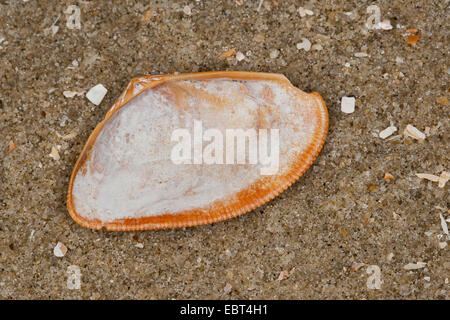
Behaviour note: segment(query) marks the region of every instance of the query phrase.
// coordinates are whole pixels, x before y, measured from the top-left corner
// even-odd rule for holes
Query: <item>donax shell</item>
[[[95,229],[121,230],[125,231],[185,227],[212,223],[228,219],[249,211],[271,200],[297,180],[310,166],[322,148],[327,134],[328,116],[324,100],[316,93],[308,94],[296,88],[281,74],[229,71],[218,71],[187,74],[144,76],[133,79],[89,137],[74,167],[68,188],[67,205],[71,217],[82,226]],[[263,175],[261,169],[265,164],[251,164],[247,162],[238,164],[175,164],[171,158],[171,153],[177,142],[170,140],[175,129],[186,128],[192,133],[195,121],[201,121],[203,133],[209,129],[218,129],[226,137],[226,129],[278,129],[279,133],[279,168],[274,175]],[[210,143],[203,141],[203,149]]]

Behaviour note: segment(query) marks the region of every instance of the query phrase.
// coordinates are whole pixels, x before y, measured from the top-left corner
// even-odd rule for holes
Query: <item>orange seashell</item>
[[[309,168],[324,144],[328,127],[328,113],[323,99],[316,93],[308,94],[296,88],[282,74],[232,71],[219,71],[187,74],[144,76],[133,79],[89,137],[73,169],[68,188],[67,205],[71,217],[82,226],[90,228],[127,231],[195,226],[225,220],[247,212],[271,200],[292,184]],[[174,161],[174,133],[184,131],[177,143],[193,141],[192,146],[180,149],[184,155],[181,162]],[[243,140],[243,148],[239,149],[239,138],[227,140],[229,132],[237,133],[240,129],[248,134]],[[269,142],[269,147],[262,142],[265,136]],[[193,140],[186,133],[193,132]],[[198,136],[200,124],[203,131]],[[246,155],[239,158],[244,150]],[[254,137],[258,143],[252,144]]]
[[[416,35],[412,35],[408,36],[407,44],[416,44],[418,42],[420,35],[418,34],[414,34]]]

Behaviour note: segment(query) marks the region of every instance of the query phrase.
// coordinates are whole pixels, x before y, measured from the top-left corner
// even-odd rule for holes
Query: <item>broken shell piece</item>
[[[441,188],[443,188],[445,185],[450,179],[450,173],[445,171],[443,171],[440,176],[439,178],[438,185]]]
[[[66,254],[68,249],[67,248],[63,243],[59,242],[58,242],[56,246],[55,246],[53,251],[55,256],[58,257],[62,257]]]
[[[79,96],[83,95],[84,92],[68,91],[64,91],[63,94],[66,98],[72,98],[78,95]]]
[[[411,29],[407,29],[406,32],[407,33],[413,34],[418,33],[419,30],[415,28],[409,28]]]
[[[227,51],[223,53],[219,56],[219,59],[222,59],[227,58],[231,56],[235,53],[235,48],[232,48]]]
[[[306,9],[302,7],[300,7],[298,8],[298,12],[300,16],[301,17],[305,17],[307,15],[312,16],[314,14],[312,10]]]
[[[395,179],[393,178],[395,177],[391,174],[387,172],[388,173],[385,173],[384,179],[387,180]]]
[[[382,139],[385,139],[390,136],[397,131],[397,128],[395,126],[391,126],[383,130],[379,133],[379,137]]]
[[[281,271],[278,278],[277,277],[277,281],[281,281],[287,279],[288,275],[289,275],[288,271],[284,270],[282,271]]]
[[[356,99],[353,97],[342,97],[341,104],[341,111],[348,114],[353,113],[355,110],[355,105]]]
[[[405,270],[415,270],[423,268],[428,264],[424,262],[418,262],[416,263],[409,263],[406,265],[404,267]]]
[[[271,50],[270,54],[270,58],[272,59],[276,59],[279,55],[279,53],[280,53],[278,49],[275,49]]]
[[[407,44],[408,44],[412,45],[417,43],[419,39],[420,35],[418,34],[414,34],[416,35],[412,35],[408,36]]]
[[[423,133],[415,127],[409,124],[408,124],[405,129],[403,133],[405,136],[409,136],[417,140],[424,140],[426,137],[424,133]]]
[[[426,179],[430,181],[437,182],[439,181],[439,177],[435,175],[423,173],[417,173],[416,176],[422,179]]]
[[[311,49],[313,50],[320,51],[324,48],[323,47],[321,44],[316,44],[312,45]]]
[[[245,59],[245,55],[241,52],[240,51],[236,53],[236,59],[237,61],[241,61]]]
[[[302,42],[301,43],[297,43],[296,47],[297,47],[298,50],[304,49],[302,50],[309,51],[311,48],[311,42],[306,38],[302,38]]]
[[[445,185],[450,179],[450,173],[445,171],[443,171],[440,176],[432,175],[434,174],[421,173],[417,173],[416,176],[422,179],[425,179],[434,182],[438,182],[438,186],[442,189]]]
[[[190,6],[185,6],[183,9],[184,14],[189,15],[193,14],[192,13]]]
[[[107,89],[101,84],[97,84],[97,85],[93,87],[88,91],[86,95],[87,99],[93,103],[93,104],[98,105],[100,104],[107,92]]]
[[[51,153],[49,155],[51,158],[57,161],[60,160],[60,156],[58,150],[53,146],[52,145]]]
[[[71,133],[68,134],[62,137],[63,140],[69,140],[73,139],[76,135],[75,134],[71,132]]]
[[[350,268],[351,271],[357,271],[362,267],[364,267],[368,265],[365,263],[358,262],[354,262]]]
[[[280,74],[228,71],[170,75],[145,76],[134,79],[93,131],[76,163],[70,179],[67,201],[68,210],[72,218],[83,226],[95,229],[106,228],[110,230],[137,230],[185,227],[217,222],[243,214],[271,200],[297,180],[310,166],[322,148],[328,128],[328,113],[322,98],[316,93],[307,94],[292,85],[287,78]],[[247,150],[257,151],[256,144],[251,145],[244,136],[244,153],[235,152],[234,141],[228,146],[224,138],[228,132],[233,139],[237,129],[254,134],[260,145],[259,154],[264,155],[251,163]],[[190,145],[197,150],[192,156]],[[184,150],[181,142],[189,144]],[[228,151],[233,148],[231,156]]]
[[[16,149],[16,145],[13,140],[10,140],[9,143],[9,152],[11,152],[15,150]]]
[[[444,234],[447,234],[445,235],[449,236],[449,232],[447,224],[442,214],[440,212],[439,214],[440,216],[441,226],[443,230]]]
[[[358,52],[354,54],[356,58],[357,57],[367,57],[370,55],[364,52]]]

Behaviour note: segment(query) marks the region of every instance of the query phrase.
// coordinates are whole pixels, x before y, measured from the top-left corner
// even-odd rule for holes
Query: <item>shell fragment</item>
[[[353,97],[342,97],[341,104],[341,111],[348,114],[353,113],[355,110],[355,105],[356,99]]]
[[[99,105],[103,99],[107,92],[107,89],[101,84],[97,84],[97,85],[91,88],[86,94],[86,98],[94,104],[97,105]]]

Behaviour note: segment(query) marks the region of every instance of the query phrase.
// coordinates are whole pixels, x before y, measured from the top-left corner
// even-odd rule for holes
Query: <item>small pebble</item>
[[[356,58],[357,57],[368,57],[369,55],[367,53],[363,52],[359,52],[354,54]]]
[[[136,246],[134,247],[141,248],[141,249],[145,247],[144,246],[142,243],[138,243],[134,245]]]
[[[107,89],[101,84],[97,84],[97,85],[91,88],[86,94],[86,98],[94,104],[97,105],[99,105],[103,99],[107,92]]]
[[[356,100],[355,97],[342,97],[341,104],[341,111],[348,114],[353,113],[355,110],[355,104]]]

